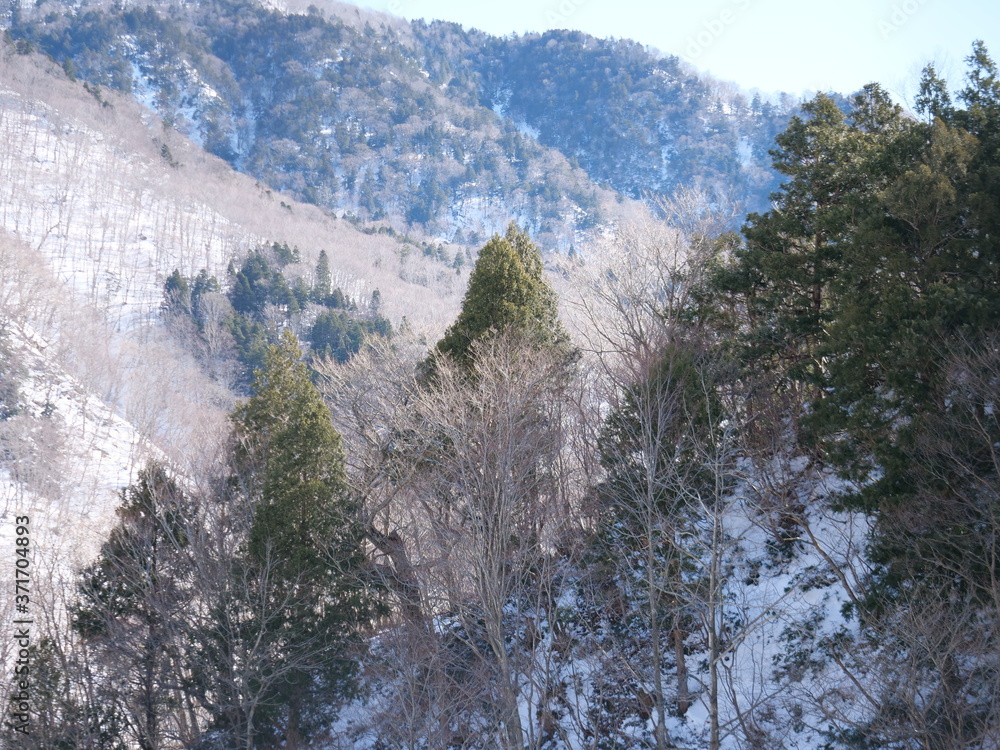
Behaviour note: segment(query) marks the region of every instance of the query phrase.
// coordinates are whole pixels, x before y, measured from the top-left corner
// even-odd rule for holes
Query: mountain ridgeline
[[[770,103],[693,73],[675,57],[663,57],[629,40],[600,40],[578,32],[560,31],[499,38],[448,23],[392,21],[342,6],[291,14],[241,0],[213,0],[202,3],[101,4],[51,3],[12,8],[6,26],[21,51],[41,50],[63,65],[68,76],[132,94],[157,111],[166,125],[188,134],[208,150],[278,191],[358,219],[419,228],[458,243],[478,244],[513,218],[545,246],[567,248],[581,232],[614,218],[626,198],[653,200],[689,184],[729,192],[752,208],[763,208],[777,181],[766,151],[797,108],[789,96]]]

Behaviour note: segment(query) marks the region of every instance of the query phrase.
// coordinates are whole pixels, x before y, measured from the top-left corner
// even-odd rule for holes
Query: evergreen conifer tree
[[[869,201],[885,178],[872,159],[886,136],[901,129],[901,112],[877,86],[871,86],[856,98],[854,112],[847,118],[831,99],[821,94],[803,107],[808,119],[794,117],[787,130],[776,138],[777,148],[771,152],[776,170],[790,178],[772,198],[775,207],[765,214],[749,214],[744,230],[747,245],[736,253],[738,263],[724,283],[728,290],[745,296],[750,325],[746,339],[745,355],[754,365],[786,373],[792,382],[808,384],[815,395],[824,378],[819,350],[834,307],[830,287],[842,269],[845,244],[850,241],[854,214]]]
[[[165,303],[168,308],[175,309],[185,314],[190,314],[191,310],[191,295],[189,286],[187,281],[180,273],[178,269],[174,269],[172,273],[167,279],[164,286],[165,298]]]
[[[540,252],[527,235],[511,222],[504,237],[495,236],[480,250],[458,318],[437,345],[436,352],[449,355],[466,368],[471,368],[474,344],[501,333],[512,332],[522,335],[530,345],[546,347],[568,348],[568,337],[558,318],[557,299],[544,279]]]
[[[313,301],[322,304],[329,304],[328,300],[332,292],[332,279],[328,256],[325,250],[321,250],[317,262],[315,274],[315,285],[313,289]]]
[[[953,113],[952,100],[945,81],[939,77],[933,65],[928,65],[923,71],[918,95],[915,101],[915,108],[917,112],[925,116],[932,122],[936,118],[948,119]]]
[[[192,509],[176,485],[161,466],[151,465],[142,471],[136,483],[122,491],[122,504],[118,511],[120,520],[103,546],[98,560],[83,571],[78,589],[80,598],[72,610],[74,629],[96,649],[115,684],[116,694],[108,710],[121,710],[128,718],[127,725],[137,746],[143,750],[162,748],[165,737],[164,719],[179,660],[179,636],[185,604],[192,594],[182,584],[189,576],[182,550],[187,544]]]
[[[948,353],[991,338],[1000,317],[1000,269],[997,240],[999,196],[998,151],[990,143],[1000,127],[1000,87],[990,83],[991,60],[977,44],[969,88],[962,95],[969,109],[952,109],[938,96],[934,122],[911,126],[912,137],[900,138],[886,156],[898,164],[865,213],[856,218],[853,240],[845,252],[845,271],[835,285],[838,302],[822,353],[828,365],[830,392],[814,418],[823,435],[838,436],[836,459],[862,477],[877,467],[878,479],[864,488],[865,507],[894,504],[926,488],[913,456],[917,443],[940,432],[940,422],[950,420],[954,402]]]
[[[260,694],[254,698],[256,726],[245,728],[259,748],[282,744],[295,748],[325,723],[337,699],[351,690],[355,664],[349,650],[358,644],[357,632],[377,611],[365,582],[365,558],[361,546],[362,532],[348,494],[341,441],[299,355],[298,341],[287,330],[278,344],[270,348],[263,368],[256,373],[253,396],[233,413],[234,463],[233,485],[253,511],[239,578],[249,584],[246,606],[256,610],[255,617],[237,632],[220,633],[221,638],[241,638],[271,644],[263,653],[270,663],[263,665],[263,678],[255,680]]]

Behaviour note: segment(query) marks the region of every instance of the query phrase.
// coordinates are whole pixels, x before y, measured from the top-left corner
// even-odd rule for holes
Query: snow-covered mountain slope
[[[801,456],[780,455],[761,465],[739,461],[740,481],[712,507],[704,506],[699,520],[688,529],[686,579],[669,583],[662,594],[684,600],[686,615],[683,644],[686,665],[682,679],[674,653],[663,654],[661,678],[671,709],[664,722],[669,747],[690,750],[714,747],[727,750],[754,748],[812,750],[828,747],[832,725],[863,724],[873,708],[860,688],[866,665],[838,660],[835,643],[850,653],[859,637],[858,620],[844,614],[861,590],[861,579],[868,571],[863,552],[870,526],[864,515],[831,509],[839,494],[851,488],[829,470],[820,469]],[[518,663],[521,723],[535,740],[527,746],[556,750],[580,750],[598,747],[656,748],[652,697],[655,693],[650,622],[631,610],[627,631],[622,627],[621,603],[588,588],[587,575],[567,564],[558,578],[556,606],[522,609],[520,626],[538,637],[517,639],[511,651]],[[404,651],[415,647],[402,632],[386,631],[375,640],[368,692],[343,710],[324,750],[371,750],[429,730],[424,724],[415,730],[407,723],[425,718],[417,709],[424,690],[434,690],[406,673],[391,672],[383,679],[379,666],[421,659]],[[435,629],[445,643],[455,624],[447,614],[435,620]],[[787,544],[774,543],[782,517],[789,523]],[[637,554],[633,573],[641,579],[644,561]],[[675,710],[684,693],[689,704],[683,711]]]
[[[4,188],[0,200],[0,227],[43,253],[54,273],[81,292],[117,326],[148,316],[162,302],[162,280],[175,268],[190,276],[203,269],[219,275],[230,261],[263,241],[280,241],[301,247],[304,267],[310,268],[322,248],[328,252],[335,283],[350,295],[365,296],[377,287],[382,291],[384,315],[397,319],[404,315],[417,324],[434,321],[455,308],[465,282],[452,271],[436,266],[425,267],[386,235],[368,235],[309,206],[298,205],[240,175],[162,125],[157,117],[131,101],[60,79],[61,70],[34,57],[15,55],[8,45],[0,55],[0,167]]]
[[[334,284],[353,297],[366,298],[379,288],[383,314],[398,323],[402,316],[433,335],[456,307],[466,277],[439,263],[433,263],[386,235],[372,235],[266,190],[170,131],[141,106],[68,80],[59,67],[38,56],[15,55],[9,44],[0,48],[0,330],[6,353],[0,372],[12,386],[0,425],[0,549],[13,549],[14,517],[30,516],[37,563],[58,561],[59,577],[94,552],[113,522],[119,492],[151,456],[163,457],[188,474],[197,475],[200,463],[213,461],[233,396],[203,373],[192,357],[165,332],[159,320],[164,281],[174,268],[190,276],[203,269],[221,278],[229,262],[264,242],[281,241],[301,248],[303,274],[310,274],[320,250],[327,250]]]

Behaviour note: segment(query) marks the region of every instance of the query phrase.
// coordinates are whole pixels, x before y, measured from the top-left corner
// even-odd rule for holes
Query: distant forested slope
[[[753,208],[762,208],[775,183],[766,149],[796,107],[790,98],[768,103],[691,72],[675,57],[661,57],[631,41],[600,40],[574,31],[498,38],[443,22],[384,25],[375,15],[348,23],[343,12],[284,13],[251,2],[216,1],[186,5],[45,5],[11,11],[8,31],[24,51],[37,48],[64,65],[67,75],[133,94],[158,112],[165,124],[188,134],[239,169],[296,198],[367,220],[420,228],[453,241],[476,244],[514,217],[547,246],[569,246],[583,231],[621,215],[623,197],[652,199],[691,184],[734,193]]]

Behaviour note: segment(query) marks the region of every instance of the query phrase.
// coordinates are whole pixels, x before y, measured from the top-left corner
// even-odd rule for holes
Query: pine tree
[[[536,346],[568,349],[568,337],[559,320],[555,294],[544,280],[540,252],[527,235],[511,222],[504,237],[495,236],[480,250],[458,318],[437,345],[436,353],[449,355],[467,369],[472,366],[474,344],[501,333],[513,332],[524,337],[527,343]]]
[[[945,81],[939,77],[933,65],[928,65],[923,69],[918,96],[915,101],[915,110],[926,117],[932,123],[937,117],[946,120],[950,118],[954,111],[952,105],[951,97]]]
[[[118,680],[116,702],[127,715],[129,729],[140,750],[156,750],[164,743],[164,719],[179,657],[180,618],[190,594],[182,584],[189,576],[182,550],[186,545],[193,511],[175,483],[160,466],[151,465],[140,473],[137,483],[122,491],[122,504],[118,511],[120,520],[101,549],[99,559],[83,571],[79,587],[79,600],[72,610],[74,629],[100,653],[105,667]]]
[[[241,579],[250,582],[252,590],[244,593],[258,614],[239,632],[222,635],[273,644],[264,652],[271,663],[262,666],[265,676],[257,681],[261,695],[256,696],[256,726],[247,728],[261,747],[283,743],[295,748],[330,717],[323,715],[352,687],[355,665],[349,650],[357,644],[357,632],[376,612],[365,581],[365,559],[361,546],[362,532],[348,494],[341,441],[299,355],[298,341],[287,330],[279,343],[268,351],[264,367],[256,373],[253,397],[233,413],[234,465],[233,485],[252,510]]]
[[[499,730],[494,744],[507,750],[524,747],[524,729],[519,711],[523,681],[518,658],[513,657],[507,615],[542,599],[548,593],[532,589],[544,557],[543,542],[550,505],[556,498],[553,463],[558,455],[560,420],[557,412],[570,361],[568,337],[558,320],[555,295],[544,280],[540,252],[512,222],[504,237],[494,236],[480,251],[458,319],[448,330],[428,360],[428,385],[418,406],[423,434],[399,435],[399,445],[415,440],[412,459],[442,510],[436,531],[454,535],[468,551],[459,554],[447,578],[460,582],[451,603],[463,626],[482,638],[490,670],[495,670],[493,718]]]
[[[773,152],[775,169],[790,178],[772,198],[776,208],[764,215],[750,214],[745,227],[746,247],[739,254],[741,280],[732,288],[746,293],[751,326],[748,342],[750,359],[768,361],[797,381],[818,384],[822,376],[816,350],[830,317],[830,285],[841,269],[844,243],[849,240],[850,216],[859,201],[864,201],[873,188],[865,159],[868,145],[861,126],[848,120],[832,100],[822,94],[802,107],[809,119],[794,118],[786,131],[777,137],[777,147]],[[878,118],[865,103],[884,106],[884,93],[871,89],[856,104],[855,119],[864,121]],[[868,123],[868,131],[879,130],[880,124]],[[889,117],[899,117],[898,110],[889,112]]]
[[[336,539],[345,523],[350,526],[350,506],[346,499],[346,482],[340,439],[333,427],[328,412],[299,357],[298,342],[286,331],[278,345],[269,350],[263,368],[255,374],[254,396],[234,412],[234,433],[238,443],[238,463],[241,469],[250,469],[250,487],[257,504],[250,544],[250,555],[260,563],[268,553],[289,566],[287,578],[295,578],[301,573],[320,574],[330,541]]]
[[[997,550],[1000,539],[1000,428],[995,407],[1000,368],[997,323],[1000,318],[1000,149],[1000,92],[995,67],[980,43],[975,44],[967,87],[958,96],[967,108],[950,106],[946,85],[929,70],[925,75],[921,105],[928,118],[885,152],[896,167],[865,211],[855,217],[855,230],[835,292],[837,303],[822,353],[828,368],[828,394],[818,405],[812,422],[840,469],[853,473],[861,490],[842,499],[845,505],[868,512],[873,520],[862,624],[887,658],[875,661],[867,685],[907,685],[905,697],[894,687],[874,693],[882,702],[863,732],[867,744],[880,747],[909,742],[932,747],[975,747],[996,734],[995,632],[979,624],[997,622]]]
[[[317,262],[315,274],[315,284],[313,290],[313,301],[319,304],[329,304],[328,300],[332,292],[332,279],[328,256],[325,250],[321,250]]]
[[[970,132],[978,137],[991,140],[995,143],[1000,136],[1000,74],[983,41],[976,41],[972,53],[967,59],[970,68],[967,74],[967,83],[960,93],[960,97],[966,105],[966,110],[955,113],[958,122]]]

